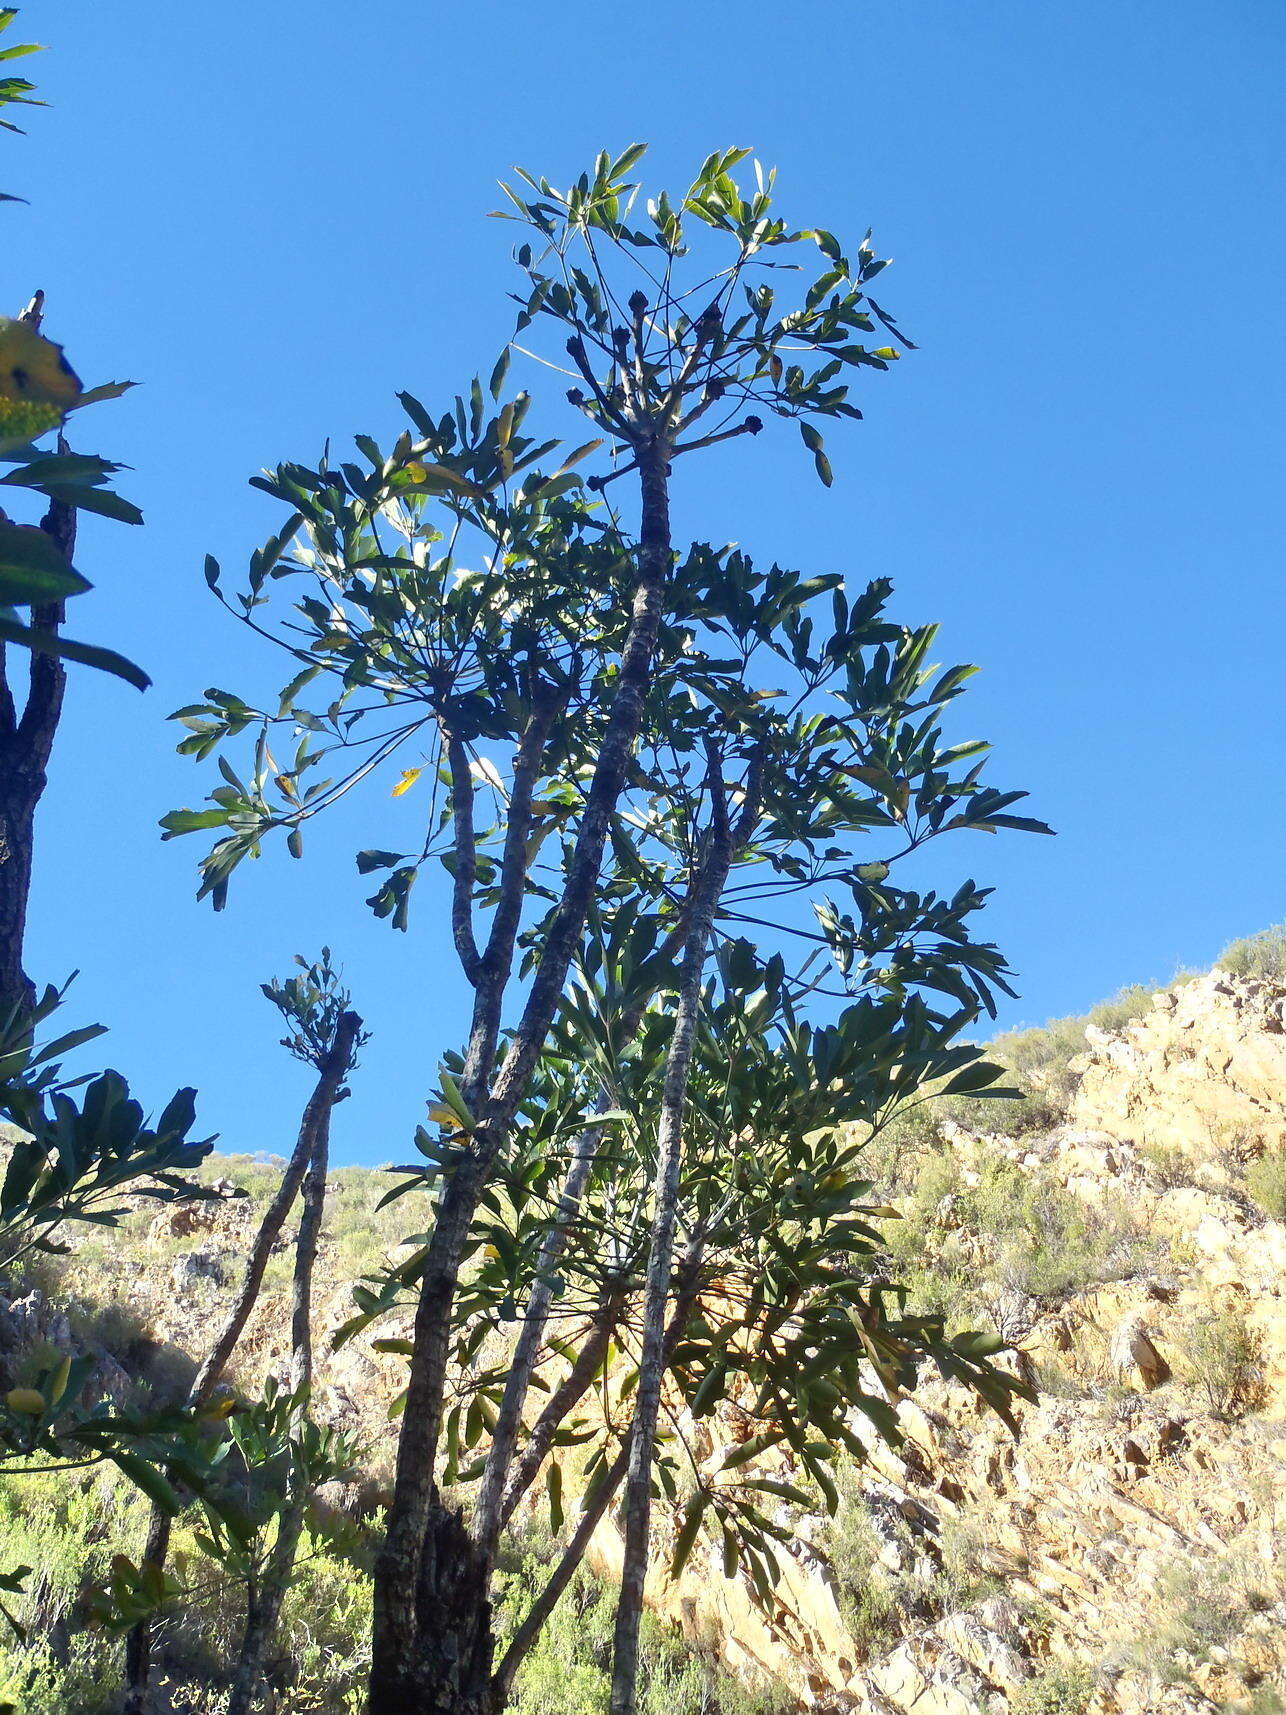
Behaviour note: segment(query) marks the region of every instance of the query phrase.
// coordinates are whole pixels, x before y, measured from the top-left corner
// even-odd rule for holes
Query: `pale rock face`
[[[1123,1318],[1112,1334],[1109,1349],[1109,1362],[1120,1379],[1141,1391],[1149,1391],[1170,1378],[1171,1371],[1169,1366],[1157,1351],[1149,1331],[1141,1316],[1136,1312]]]
[[[1086,1032],[1090,1051],[1079,1064],[1081,1079],[1073,1112],[1076,1122],[1133,1142],[1178,1148],[1194,1154],[1211,1154],[1212,1139],[1255,1151],[1286,1148],[1286,993],[1271,983],[1236,978],[1218,969],[1156,997],[1152,1010],[1114,1037],[1092,1027]]]

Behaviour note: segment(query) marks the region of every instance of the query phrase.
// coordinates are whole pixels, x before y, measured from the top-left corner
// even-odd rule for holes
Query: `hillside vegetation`
[[[779,1614],[765,1616],[739,1578],[695,1565],[673,1586],[654,1580],[642,1682],[647,1715],[782,1715],[797,1710],[1013,1711],[1015,1715],[1232,1708],[1263,1714],[1282,1707],[1282,1474],[1285,1467],[1286,1103],[1240,1083],[1236,1056],[1202,1085],[1203,1032],[1217,1047],[1235,1033],[1265,1081],[1286,1068],[1264,1008],[1286,1009],[1286,935],[1276,930],[1230,947],[1213,975],[1185,979],[1161,999],[1133,989],[1082,1018],[1002,1037],[994,1045],[1022,1098],[930,1101],[872,1142],[869,1159],[898,1215],[884,1226],[890,1277],[906,1283],[913,1306],[1000,1331],[1038,1390],[1014,1437],[952,1384],[928,1379],[900,1409],[906,1442],[844,1472],[832,1517],[791,1509],[798,1543]],[[122,1232],[91,1236],[9,1284],[0,1330],[12,1376],[46,1343],[96,1353],[105,1390],[152,1399],[182,1395],[280,1164],[223,1156],[203,1170],[227,1195],[211,1205],[131,1213]],[[114,1552],[138,1553],[146,1508],[139,1494],[98,1466],[60,1476],[8,1478],[0,1502],[11,1553],[36,1569],[0,1655],[0,1687],[28,1715],[111,1715],[119,1637],[93,1625],[92,1586],[111,1580]],[[320,1495],[272,1671],[284,1711],[358,1711],[366,1665],[370,1560],[389,1467],[388,1411],[398,1391],[399,1358],[360,1343],[325,1358],[317,1406],[356,1435],[364,1451],[349,1478]],[[611,1515],[516,1686],[525,1715],[598,1715],[610,1669],[611,1579],[618,1551]],[[173,1711],[215,1715],[226,1706],[219,1652],[243,1596],[200,1555],[195,1517],[176,1531],[174,1566],[182,1592],[160,1634],[163,1683]],[[394,1250],[415,1219],[405,1200],[378,1209],[387,1181],[380,1169],[344,1168],[332,1173],[321,1263],[322,1341],[348,1314],[345,1283]],[[1151,1089],[1169,1062],[1166,1031],[1184,1033],[1191,1132],[1149,1139],[1147,1117],[1111,1132],[1092,1123],[1091,1098],[1124,1113],[1123,1079]],[[281,1361],[289,1251],[271,1259],[264,1298],[239,1353],[234,1381],[250,1391]],[[502,1632],[560,1541],[540,1501],[510,1551]],[[713,1458],[754,1432],[731,1400],[704,1434]],[[1237,1120],[1241,1097],[1261,1103],[1258,1136]],[[1216,1088],[1229,1116],[1221,1129],[1202,1105]],[[774,1454],[763,1471],[790,1476]]]

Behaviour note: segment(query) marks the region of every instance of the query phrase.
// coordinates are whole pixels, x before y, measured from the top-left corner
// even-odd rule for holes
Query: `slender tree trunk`
[[[489,1557],[474,1545],[458,1513],[440,1505],[434,1469],[443,1419],[455,1290],[472,1217],[542,1052],[593,897],[611,819],[639,733],[671,557],[668,499],[668,440],[662,436],[641,448],[642,522],[635,594],[616,692],[559,905],[553,915],[523,1013],[487,1097],[474,1107],[481,1120],[469,1152],[444,1189],[422,1280],[387,1536],[376,1565],[369,1713],[380,1715],[487,1715],[491,1662]]]
[[[249,1715],[264,1674],[264,1662],[275,1644],[283,1601],[290,1584],[305,1517],[307,1497],[296,1489],[291,1494],[279,1520],[277,1537],[260,1578],[252,1582],[247,1593],[247,1614],[239,1659],[229,1699],[228,1715]],[[302,1190],[302,1211],[296,1243],[292,1295],[292,1336],[291,1389],[298,1397],[296,1420],[301,1424],[306,1419],[313,1374],[312,1320],[312,1284],[326,1195],[328,1164],[328,1128],[320,1128]]]
[[[699,1021],[705,962],[716,906],[728,872],[730,854],[707,869],[704,888],[694,908],[681,973],[676,1018],[662,1089],[653,1219],[645,1291],[642,1344],[625,1495],[624,1557],[614,1635],[611,1715],[635,1715],[638,1640],[649,1547],[651,1472],[664,1369],[664,1328],[672,1281],[673,1247],[682,1160],[684,1106],[696,1032]]]
[[[351,1065],[361,1020],[353,1011],[341,1014],[334,1041],[303,1114],[295,1148],[278,1189],[262,1219],[250,1251],[240,1293],[190,1390],[189,1405],[195,1408],[207,1403],[218,1385],[258,1299],[269,1257],[318,1150],[324,1162],[328,1145],[330,1116]],[[151,1662],[151,1622],[145,1617],[127,1635],[125,1659],[126,1695],[122,1715],[145,1715]],[[168,1554],[171,1519],[161,1510],[153,1506],[142,1561],[163,1570]],[[298,1282],[296,1278],[295,1330],[298,1326]]]
[[[23,711],[19,714],[5,674],[4,645],[0,645],[0,1016],[14,1006],[31,1007],[36,991],[24,968],[24,944],[33,863],[35,812],[47,784],[46,771],[62,710],[66,679],[65,669],[57,657],[31,651],[28,689]],[[70,563],[76,539],[76,510],[54,500],[40,526],[49,535]],[[56,633],[64,618],[63,603],[53,603],[33,608],[33,628]]]
[[[518,1627],[491,1681],[491,1715],[501,1715],[508,1703],[514,1677],[583,1560],[591,1538],[619,1490],[630,1461],[630,1442],[626,1440],[586,1506],[553,1573]],[[664,1337],[663,1359],[667,1368],[696,1299],[701,1250],[695,1244],[681,1266],[682,1285]]]
[[[636,1715],[638,1642],[646,1579],[650,1536],[651,1475],[662,1384],[667,1364],[665,1349],[666,1310],[671,1288],[673,1244],[681,1180],[684,1111],[695,1038],[700,1016],[705,961],[716,912],[734,859],[753,833],[758,817],[762,776],[762,755],[756,755],[748,770],[743,804],[735,824],[729,822],[726,792],[716,745],[709,746],[712,811],[710,847],[695,884],[679,987],[677,1011],[662,1089],[653,1219],[645,1292],[643,1337],[625,1497],[624,1556],[614,1635],[610,1715]]]
[[[541,1349],[553,1299],[552,1276],[565,1245],[567,1234],[578,1213],[603,1138],[603,1128],[591,1125],[579,1134],[551,1227],[540,1252],[521,1333],[509,1369],[475,1509],[473,1534],[493,1558],[498,1536],[539,1469],[555,1429],[583,1394],[583,1388],[555,1416],[554,1407],[584,1368],[587,1353],[582,1352],[573,1371],[540,1416],[516,1469],[514,1460],[524,1407]],[[634,1035],[646,1006],[640,999],[621,1016],[619,1030],[622,1040]],[[687,907],[663,943],[667,951],[684,943]],[[591,1335],[592,1343],[605,1349],[613,1325],[599,1320]],[[600,1093],[598,1113],[606,1112],[613,1104],[606,1089]]]
[[[509,1480],[527,1394],[544,1337],[553,1296],[552,1273],[560,1257],[569,1226],[577,1215],[601,1139],[601,1129],[588,1128],[578,1136],[576,1153],[564,1184],[554,1220],[539,1256],[521,1334],[517,1342],[497,1416],[474,1515],[474,1533],[484,1551],[493,1558],[500,1529],[512,1508],[508,1500]],[[610,1323],[603,1319],[590,1331],[589,1344],[601,1347],[590,1374],[595,1372],[610,1339]],[[587,1353],[582,1349],[572,1375],[583,1369]]]

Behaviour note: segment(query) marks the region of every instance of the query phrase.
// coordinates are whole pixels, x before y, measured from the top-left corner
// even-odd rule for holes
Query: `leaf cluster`
[[[85,1027],[39,1045],[35,1033],[57,1010],[65,992],[49,988],[33,1009],[15,1006],[0,1026],[0,1115],[18,1127],[21,1135],[11,1147],[0,1187],[0,1244],[8,1267],[32,1250],[58,1250],[57,1230],[68,1222],[114,1227],[130,1205],[121,1199],[143,1197],[162,1202],[202,1196],[202,1189],[184,1177],[210,1153],[214,1139],[195,1140],[189,1135],[195,1120],[194,1091],[178,1090],[155,1121],[149,1123],[120,1073],[109,1070],[91,1078],[64,1079],[58,1058],[103,1033],[100,1026]]]

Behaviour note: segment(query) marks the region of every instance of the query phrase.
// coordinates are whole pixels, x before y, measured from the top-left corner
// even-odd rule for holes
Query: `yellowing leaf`
[[[60,345],[43,337],[29,324],[15,318],[0,318],[0,449],[20,445],[60,425],[84,393],[82,384],[68,363]]]
[[[397,798],[408,792],[416,783],[423,772],[422,768],[417,767],[403,771],[391,794],[392,798]]]
[[[30,1387],[18,1387],[9,1391],[4,1398],[11,1411],[26,1415],[39,1416],[46,1410],[46,1400],[40,1392]]]

